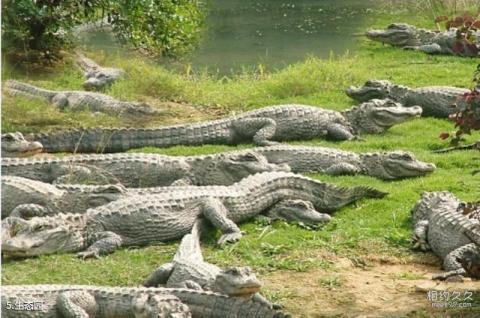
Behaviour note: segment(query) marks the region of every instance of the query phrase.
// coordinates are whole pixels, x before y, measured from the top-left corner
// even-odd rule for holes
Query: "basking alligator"
[[[450,279],[461,279],[462,276],[475,275],[480,275],[480,218],[470,218],[462,214],[459,210],[461,203],[459,199],[449,192],[446,191],[442,192],[425,192],[412,210],[415,226],[413,239],[415,243],[415,247],[425,251],[430,249],[443,260],[443,267],[446,272],[442,274],[436,275],[432,278],[441,280]]]
[[[2,174],[7,175],[13,175],[49,183],[121,183],[127,187],[148,187],[167,186],[172,184],[179,185],[230,185],[252,174],[271,171],[290,171],[289,167],[285,164],[274,164],[268,163],[265,157],[253,151],[247,150],[238,152],[186,157],[165,156],[156,154],[127,154],[83,155],[54,158],[26,159],[11,158],[2,160]]]
[[[353,86],[346,90],[347,95],[359,102],[365,102],[372,99],[382,99],[387,98],[400,103],[407,107],[417,105],[423,108],[422,116],[431,116],[441,118],[446,118],[457,111],[456,107],[452,107],[455,103],[460,108],[465,107],[462,103],[461,96],[470,91],[468,89],[444,86],[436,86],[416,88],[410,88],[406,86],[395,84],[386,80],[369,80],[361,87],[355,87]]]
[[[102,67],[92,60],[86,57],[82,53],[77,52],[77,63],[81,69],[85,72],[85,76],[86,80],[83,84],[83,87],[87,90],[99,90],[104,88],[112,84],[117,80],[125,76],[125,71],[121,69],[116,68]]]
[[[236,223],[245,221],[273,207],[280,201],[285,200],[298,199],[312,202],[316,210],[328,213],[338,209],[361,198],[367,197],[378,198],[383,197],[385,193],[366,187],[343,188],[291,173],[281,172],[268,172],[250,176],[231,186],[209,186],[193,191],[172,191],[166,196],[165,194],[132,196],[89,210],[84,214],[60,214],[53,217],[37,217],[27,220],[9,216],[2,221],[2,253],[25,257],[60,252],[72,252],[83,251],[77,255],[84,258],[110,253],[122,246],[139,246],[162,242],[179,238],[190,232],[197,218],[202,216],[224,233],[217,243],[222,244],[239,240],[242,234]],[[309,223],[325,222],[324,213],[306,213],[302,210],[302,215],[295,216],[300,220]]]
[[[258,293],[262,285],[255,275],[249,267],[231,267],[223,270],[216,266],[204,261],[200,245],[200,238],[202,230],[206,225],[204,220],[200,217],[194,225],[191,232],[183,237],[177,252],[174,257],[173,262],[164,264],[156,269],[146,280],[143,285],[147,287],[156,287],[161,284],[171,288],[189,288],[199,290],[209,290],[230,296],[252,297],[256,301],[260,301],[273,308],[271,303]]]
[[[164,288],[116,287],[81,285],[3,285],[2,290],[2,317],[9,318],[53,318],[76,317],[105,318],[160,318],[165,317],[186,318],[190,317],[197,318],[286,318],[291,316],[275,310],[261,303],[238,297],[231,297],[211,292],[186,289]]]
[[[38,181],[14,176],[1,176],[1,215],[2,219],[11,215],[17,217],[26,218],[37,216],[55,215],[67,211],[75,211],[75,213],[85,213],[87,209],[100,206],[119,199],[128,195],[132,195],[139,194],[132,189],[128,190],[120,185],[102,185],[96,186],[74,185],[62,185],[56,186]]]
[[[366,36],[371,40],[389,44],[394,46],[398,46],[407,49],[418,50],[430,54],[444,54],[465,56],[469,56],[473,57],[478,56],[478,50],[471,50],[465,47],[460,51],[456,51],[457,35],[457,30],[453,28],[447,31],[441,32],[437,32],[420,28],[404,23],[393,23],[383,30],[370,30],[366,32]],[[478,31],[474,34],[476,45],[480,45],[480,32]]]
[[[42,152],[43,148],[42,144],[38,142],[25,140],[23,134],[18,132],[14,133],[6,133],[1,135],[1,155],[3,158],[8,157],[24,157],[36,154]]]
[[[80,152],[84,153],[95,152],[123,152],[133,148],[146,147],[167,147],[179,145],[227,144],[232,145],[251,142],[263,146],[272,145],[279,141],[296,140],[304,140],[316,138],[329,138],[335,140],[348,140],[353,139],[364,133],[382,133],[394,125],[421,115],[422,110],[419,106],[407,108],[388,100],[372,100],[359,106],[340,112],[310,106],[298,105],[283,105],[267,107],[244,113],[240,115],[224,119],[197,123],[146,129],[116,128],[105,128],[59,131],[32,135],[27,139],[40,142],[46,152]]]
[[[52,91],[36,87],[32,85],[13,80],[8,80],[5,84],[6,92],[13,96],[25,96],[31,98],[39,98],[47,101],[61,110],[68,109],[72,111],[79,111],[88,110],[94,112],[101,112],[114,115],[130,114],[135,115],[141,114],[148,115],[160,113],[149,106],[143,103],[121,101],[113,98],[107,95],[95,92],[75,91]]]

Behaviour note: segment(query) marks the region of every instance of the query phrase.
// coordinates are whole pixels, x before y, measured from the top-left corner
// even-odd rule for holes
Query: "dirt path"
[[[429,291],[437,291],[430,297],[440,297],[440,291],[448,291],[442,295],[457,296],[459,292],[462,300],[469,292],[480,291],[480,281],[470,281],[459,283],[443,283],[435,282],[430,279],[432,274],[440,272],[438,261],[427,259],[430,264],[410,262],[406,264],[396,261],[376,259],[370,262],[369,266],[357,267],[348,259],[339,258],[334,269],[325,270],[321,269],[303,273],[282,271],[268,274],[262,278],[269,290],[276,294],[289,312],[293,313],[295,317],[480,317],[480,309],[476,301],[469,301],[471,308],[449,310],[432,308],[432,302],[426,298]],[[443,300],[434,303],[444,304]]]

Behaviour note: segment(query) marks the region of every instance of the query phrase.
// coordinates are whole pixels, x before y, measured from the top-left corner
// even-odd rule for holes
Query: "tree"
[[[107,16],[116,35],[121,39],[134,46],[158,55],[176,55],[186,52],[196,43],[203,20],[203,14],[199,4],[193,0],[63,0],[17,0],[2,2],[2,34],[6,51],[29,53],[32,52],[39,56],[49,59],[57,58],[59,51],[72,43],[71,31],[73,27],[87,21],[98,19],[99,15]]]

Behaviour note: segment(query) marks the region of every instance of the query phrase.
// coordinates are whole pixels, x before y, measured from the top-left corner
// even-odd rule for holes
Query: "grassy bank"
[[[347,108],[355,103],[344,94],[344,89],[350,85],[358,85],[371,78],[386,79],[411,86],[442,85],[469,87],[477,60],[443,56],[428,56],[424,54],[396,49],[359,39],[361,47],[357,54],[322,60],[313,57],[277,72],[259,72],[240,75],[234,78],[215,78],[205,74],[175,74],[142,59],[107,58],[100,53],[88,53],[100,63],[125,68],[129,78],[112,86],[106,93],[127,100],[139,100],[167,110],[166,114],[155,118],[122,118],[58,112],[49,105],[20,98],[4,97],[2,112],[2,130],[28,132],[70,127],[105,125],[120,126],[146,126],[219,117],[267,105],[290,103],[303,103],[338,110]],[[382,136],[365,136],[366,140],[337,143],[318,140],[305,142],[301,144],[321,145],[356,151],[372,151],[402,149],[411,151],[420,159],[437,164],[438,170],[427,177],[388,182],[362,176],[329,177],[319,174],[310,175],[314,178],[342,185],[367,185],[389,192],[389,196],[381,200],[364,200],[335,214],[333,221],[322,229],[313,231],[279,221],[271,225],[252,222],[241,226],[247,234],[239,243],[221,249],[215,246],[216,233],[207,238],[204,245],[207,260],[219,265],[249,265],[263,277],[273,270],[287,270],[284,279],[288,280],[288,272],[310,271],[320,269],[335,272],[339,264],[321,255],[329,253],[368,265],[371,254],[381,257],[394,257],[404,261],[422,263],[426,255],[412,251],[410,243],[411,229],[410,210],[422,191],[450,190],[465,200],[478,200],[480,196],[480,176],[473,177],[470,173],[480,166],[479,152],[469,151],[438,155],[430,151],[446,145],[438,139],[439,132],[453,130],[452,124],[446,120],[421,118],[395,127]],[[177,242],[139,249],[124,249],[98,260],[80,261],[69,255],[54,255],[25,260],[3,259],[2,284],[61,283],[119,285],[137,285],[157,266],[171,259],[177,247]],[[80,89],[83,75],[68,60],[64,65],[32,74],[7,65],[3,71],[3,79],[15,78],[53,89]],[[206,146],[202,147],[177,147],[169,149],[142,149],[138,151],[180,155],[188,155],[218,152],[236,148],[225,146]],[[288,305],[291,294],[265,287],[268,296]],[[400,18],[387,15],[375,23],[380,27]],[[426,17],[420,24],[432,27]]]

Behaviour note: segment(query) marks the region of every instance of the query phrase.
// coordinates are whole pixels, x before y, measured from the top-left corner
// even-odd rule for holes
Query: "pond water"
[[[167,65],[178,67],[189,63],[196,69],[207,69],[212,73],[224,74],[235,73],[243,69],[252,69],[261,64],[269,70],[281,68],[291,63],[303,60],[310,55],[321,57],[328,57],[332,54],[338,55],[355,51],[358,41],[356,34],[368,28],[368,22],[375,14],[378,1],[370,0],[264,0],[208,0],[208,11],[202,38],[198,48],[190,55],[175,63],[162,61]],[[98,33],[89,35],[86,44],[92,48],[112,50],[115,46],[107,34]]]

